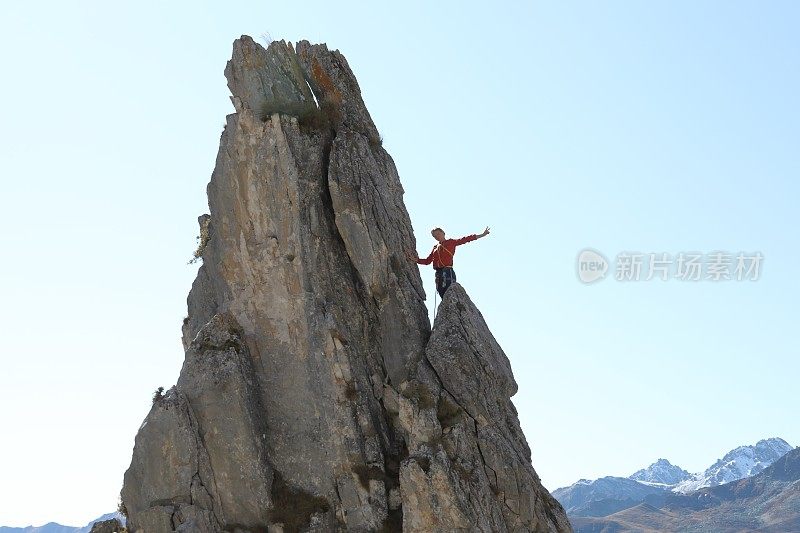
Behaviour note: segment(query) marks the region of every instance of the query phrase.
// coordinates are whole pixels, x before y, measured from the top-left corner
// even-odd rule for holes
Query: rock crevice
[[[188,315],[182,326],[186,358],[176,385],[154,404],[138,434],[122,492],[131,531],[571,531],[562,508],[539,483],[511,399],[517,388],[507,359],[463,288],[455,283],[447,292],[432,330],[419,271],[403,254],[416,246],[397,171],[364,104],[356,78],[343,55],[319,44],[274,42],[265,49],[245,35],[236,41],[225,72],[236,112],[228,116],[208,191],[210,213],[199,217],[206,237],[199,252],[203,261],[187,299]]]

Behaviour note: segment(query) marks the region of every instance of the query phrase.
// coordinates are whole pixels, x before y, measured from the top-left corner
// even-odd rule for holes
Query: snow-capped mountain
[[[660,458],[646,468],[639,470],[628,478],[652,486],[659,486],[665,488],[671,488],[682,482],[693,479],[692,474],[675,465],[673,465],[666,459]]]
[[[688,493],[696,489],[716,486],[756,475],[790,451],[793,447],[781,438],[771,438],[758,441],[755,445],[741,446],[730,451],[703,472],[692,474],[662,458],[626,478],[610,476],[593,480],[582,479],[570,486],[552,490],[553,496],[561,503],[570,516],[604,516],[646,501],[657,502],[673,493]]]
[[[615,506],[608,502],[601,506],[595,505],[602,513],[575,515],[569,517],[575,533],[584,533],[604,531],[625,532],[658,531],[687,531],[723,533],[753,531],[779,533],[800,532],[800,447],[790,451],[759,473],[753,476],[686,494],[662,491],[661,496],[647,495],[641,504],[624,506],[621,501]]]
[[[672,489],[674,492],[687,493],[700,488],[714,486],[749,477],[759,473],[785,454],[792,450],[792,446],[781,438],[771,438],[758,441],[755,445],[737,447],[729,452],[702,473],[695,474],[691,479],[687,479],[676,484]]]

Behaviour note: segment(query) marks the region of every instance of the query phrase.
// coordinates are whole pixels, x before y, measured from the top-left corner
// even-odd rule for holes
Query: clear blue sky
[[[534,466],[549,489],[604,475],[627,475],[662,456],[693,472],[703,468],[734,446],[777,435],[798,446],[798,266],[800,106],[800,6],[795,2],[598,2],[386,3],[276,2],[6,2],[0,10],[2,68],[0,148],[0,257],[2,365],[0,376],[0,524],[19,526],[53,520],[77,525],[114,508],[137,430],[148,409],[153,389],[174,384],[183,359],[179,330],[197,265],[186,265],[196,245],[196,217],[208,210],[205,195],[225,115],[233,111],[222,73],[234,39],[242,34],[321,42],[343,51],[359,80],[365,100],[399,170],[422,255],[432,246],[428,228],[441,224],[454,237],[492,227],[492,236],[459,248],[456,271],[511,360],[520,389],[514,400],[532,450]],[[587,245],[603,252],[760,251],[765,258],[760,281],[747,283],[615,282],[582,285],[576,278],[575,257]],[[422,272],[432,304],[432,270]]]

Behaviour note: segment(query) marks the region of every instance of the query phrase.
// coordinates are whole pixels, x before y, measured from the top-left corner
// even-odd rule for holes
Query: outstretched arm
[[[486,236],[490,233],[489,227],[487,226],[482,234],[474,234],[463,237],[455,240],[456,246],[469,242],[473,241]]]
[[[415,262],[418,264],[426,265],[431,263],[433,259],[433,250],[427,258],[423,259],[419,258],[416,253],[408,252],[407,250],[406,255],[410,260]]]

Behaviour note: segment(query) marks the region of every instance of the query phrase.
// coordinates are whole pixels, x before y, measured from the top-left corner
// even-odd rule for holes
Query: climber
[[[420,259],[416,253],[406,252],[407,257],[418,264],[428,265],[432,262],[435,272],[436,289],[442,298],[444,293],[451,283],[456,281],[456,276],[453,267],[453,258],[457,246],[484,237],[491,232],[487,226],[482,234],[473,234],[457,239],[445,239],[445,233],[440,227],[432,229],[431,234],[438,242],[433,248],[429,256],[424,259]]]

